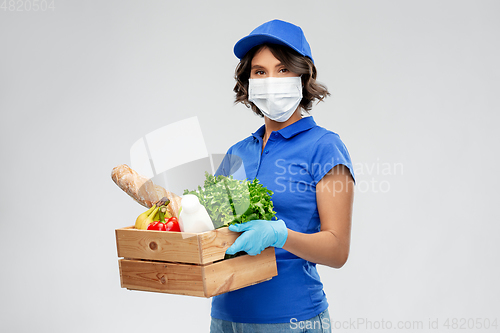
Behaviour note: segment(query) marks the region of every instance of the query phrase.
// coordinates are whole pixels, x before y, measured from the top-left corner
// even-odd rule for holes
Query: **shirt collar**
[[[276,131],[284,137],[284,138],[288,139],[302,132],[310,129],[316,126],[316,124],[312,116],[307,116],[294,123],[293,123],[278,131]],[[256,138],[261,139],[265,132],[265,125],[262,125],[257,131],[251,134]]]

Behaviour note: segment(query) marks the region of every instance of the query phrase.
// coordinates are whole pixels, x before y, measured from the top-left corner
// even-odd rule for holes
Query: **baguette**
[[[149,208],[163,197],[167,197],[170,201],[167,207],[167,209],[171,216],[178,217],[178,213],[180,208],[180,204],[181,198],[173,193],[168,191],[162,187],[154,184],[151,180],[139,174],[127,165],[123,164],[116,167],[112,170],[111,176],[114,182],[124,191],[137,202],[145,207]]]

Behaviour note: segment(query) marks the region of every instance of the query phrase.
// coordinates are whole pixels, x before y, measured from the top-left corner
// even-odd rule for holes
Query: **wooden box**
[[[203,233],[188,233],[138,230],[133,227],[127,227],[116,230],[116,237],[118,256],[125,258],[119,260],[121,287],[133,290],[158,292],[205,297],[210,297],[268,280],[277,275],[276,262],[274,248],[268,248],[256,256],[245,255],[223,260],[227,248],[234,243],[239,234],[223,228]]]

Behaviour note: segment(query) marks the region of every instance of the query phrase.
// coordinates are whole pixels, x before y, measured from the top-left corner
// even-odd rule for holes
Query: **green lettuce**
[[[216,229],[233,224],[242,223],[254,220],[268,220],[277,219],[273,207],[273,203],[271,199],[273,192],[264,187],[257,179],[250,181],[233,179],[233,176],[226,177],[221,175],[214,176],[206,172],[205,175],[204,187],[199,186],[197,190],[190,191],[186,189],[183,194],[192,194],[197,196],[200,202],[206,209]]]

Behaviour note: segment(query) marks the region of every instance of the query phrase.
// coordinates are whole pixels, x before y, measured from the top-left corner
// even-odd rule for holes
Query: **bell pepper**
[[[168,221],[164,223],[160,221],[156,221],[148,225],[147,230],[166,231],[180,232],[180,228],[179,225],[178,220],[176,217],[171,217]]]
[[[147,228],[147,230],[165,231],[165,224],[159,221],[155,221],[155,222],[149,224]]]
[[[181,231],[180,228],[177,217],[170,217],[166,223],[165,222],[166,231],[172,231],[179,232]]]

